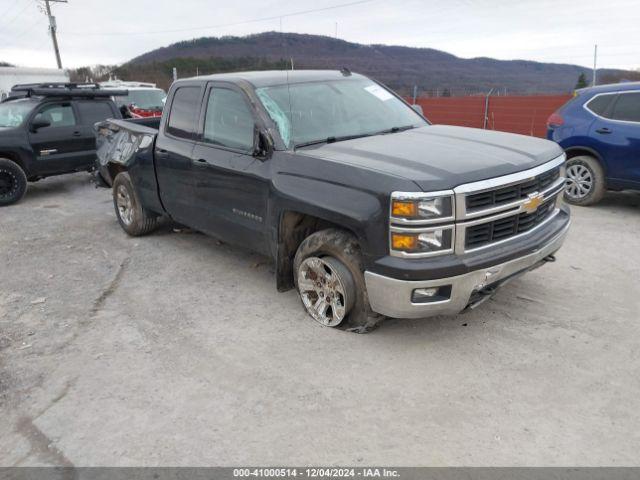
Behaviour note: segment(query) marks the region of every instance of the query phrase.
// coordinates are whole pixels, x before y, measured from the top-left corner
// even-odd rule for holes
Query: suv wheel
[[[358,243],[349,233],[336,229],[327,229],[311,234],[300,244],[294,259],[294,282],[307,313],[315,320],[324,326],[335,327],[358,333],[366,333],[376,328],[384,317],[372,311],[369,304],[362,270],[362,263]]]
[[[121,226],[126,233],[132,236],[139,236],[147,234],[156,229],[159,223],[159,217],[145,210],[141,205],[130,178],[129,174],[125,172],[121,172],[117,176],[113,183],[113,200],[117,218]]]
[[[20,166],[14,162],[8,159],[0,158],[0,206],[6,206],[17,202],[25,195],[27,188],[27,178],[24,172]]]
[[[588,156],[577,156],[568,160],[565,167],[566,171],[567,183],[564,195],[565,200],[570,204],[585,206],[594,204],[598,202],[603,198],[606,189],[605,184],[604,172],[600,164],[595,158]]]

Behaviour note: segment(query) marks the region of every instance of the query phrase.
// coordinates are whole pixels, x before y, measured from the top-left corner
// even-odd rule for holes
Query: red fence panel
[[[535,96],[494,96],[489,98],[489,106],[487,114],[487,129],[516,133],[544,138],[546,134],[546,121],[551,114],[572,97],[568,95],[537,95]],[[483,128],[485,109],[485,97],[477,96],[470,97],[423,97],[417,99],[417,103],[421,105],[427,118],[435,124],[444,124]]]

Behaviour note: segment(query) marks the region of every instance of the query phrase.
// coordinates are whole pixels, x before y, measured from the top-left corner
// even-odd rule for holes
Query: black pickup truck
[[[118,95],[127,95],[127,90],[105,90],[94,84],[56,83],[20,85],[13,87],[10,96],[0,104],[0,206],[12,204],[20,200],[25,194],[28,182],[56,175],[91,170],[95,166],[96,150],[94,124],[109,118],[121,118],[120,112],[111,97]]]
[[[150,233],[163,217],[273,258],[279,291],[297,288],[307,313],[321,324],[361,332],[369,331],[385,317],[418,318],[439,314],[453,314],[481,303],[505,282],[552,259],[564,241],[570,222],[569,209],[562,204],[564,154],[558,145],[543,139],[460,127],[433,125],[393,92],[374,81],[348,71],[275,71],[225,74],[181,80],[173,84],[158,129],[121,120],[98,124],[100,166],[113,180],[113,200],[120,225],[130,236]]]

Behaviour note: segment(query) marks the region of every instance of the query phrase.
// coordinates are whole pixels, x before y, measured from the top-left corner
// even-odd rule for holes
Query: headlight
[[[447,226],[447,227],[423,229],[410,229],[391,227],[390,236],[391,250],[391,254],[396,256],[411,257],[422,257],[449,253],[453,252],[454,232],[454,226]]]
[[[442,192],[424,193],[402,192],[393,192],[391,200],[390,216],[392,222],[410,224],[423,224],[443,222],[453,220],[454,214],[454,199],[453,192],[449,191]]]

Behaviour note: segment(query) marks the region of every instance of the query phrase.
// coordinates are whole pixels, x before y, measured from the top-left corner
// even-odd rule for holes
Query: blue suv
[[[606,190],[622,190],[627,189],[640,190],[640,82],[598,86],[577,90],[574,97],[548,118],[547,138],[557,142],[566,152],[568,158],[566,166],[567,187],[565,191],[565,199],[570,203],[578,205],[591,205],[599,201],[604,195]]]

